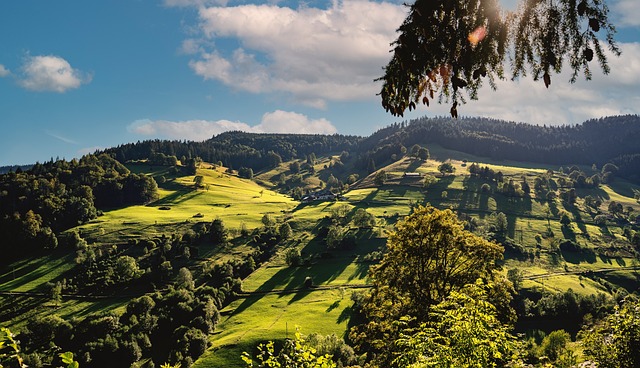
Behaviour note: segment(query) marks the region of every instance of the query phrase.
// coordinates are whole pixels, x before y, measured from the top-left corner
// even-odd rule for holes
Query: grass
[[[238,299],[222,310],[223,316],[212,339],[213,346],[201,357],[196,361],[193,367],[246,367],[240,358],[243,351],[252,352],[259,343],[269,340],[275,340],[292,337],[298,327],[303,334],[313,332],[325,335],[334,334],[341,336],[346,333],[352,303],[349,299],[350,292],[338,289],[334,290],[309,291],[300,296],[296,294],[254,296],[244,299]]]
[[[48,283],[55,281],[61,278],[63,274],[71,269],[75,266],[74,259],[74,255],[64,252],[55,252],[54,254],[24,260],[13,263],[0,270],[0,291],[6,292],[10,291],[15,292],[46,292]]]
[[[249,229],[262,226],[261,219],[264,214],[280,215],[295,208],[299,203],[288,197],[264,188],[252,181],[229,175],[218,169],[199,169],[196,174],[204,176],[204,188],[195,189],[193,183],[194,176],[179,177],[167,182],[159,191],[160,199],[149,205],[140,205],[107,211],[99,219],[79,228],[83,235],[105,241],[114,240],[104,236],[112,233],[115,239],[120,239],[125,235],[129,237],[155,236],[166,233],[166,228],[182,224],[187,228],[198,222],[210,222],[217,218],[221,218],[227,228],[239,229],[243,225]]]
[[[97,244],[118,244],[131,239],[150,238],[164,234],[180,233],[220,217],[233,235],[243,226],[249,229],[261,227],[263,214],[271,214],[281,222],[288,221],[293,229],[293,238],[278,245],[276,255],[243,281],[243,293],[256,293],[236,300],[222,311],[223,317],[211,339],[213,346],[195,363],[194,367],[244,367],[239,355],[244,351],[253,351],[258,343],[294,335],[296,326],[300,326],[301,332],[344,335],[351,312],[350,287],[366,284],[369,264],[362,261],[364,255],[384,247],[384,235],[396,221],[409,213],[412,205],[429,203],[440,208],[451,208],[482,220],[494,211],[506,213],[508,224],[507,235],[530,250],[537,250],[540,256],[533,261],[506,258],[503,269],[520,268],[526,276],[547,275],[541,278],[524,280],[523,288],[563,291],[569,288],[580,294],[610,293],[601,278],[632,291],[637,289],[637,274],[623,267],[632,265],[634,260],[628,257],[586,257],[580,254],[566,253],[559,257],[548,254],[553,245],[567,238],[593,249],[612,246],[613,241],[623,239],[620,226],[596,226],[580,200],[575,207],[566,207],[558,200],[550,202],[534,198],[509,198],[496,192],[496,185],[491,183],[492,193],[480,192],[483,181],[468,174],[466,166],[473,162],[488,166],[519,182],[524,174],[533,188],[533,177],[547,171],[546,166],[480,158],[430,145],[432,159],[425,161],[404,158],[383,169],[391,174],[389,181],[381,187],[374,187],[371,175],[345,194],[346,201],[301,203],[251,181],[227,174],[223,169],[204,165],[196,173],[204,177],[204,187],[194,189],[194,176],[180,176],[167,168],[136,165],[129,167],[132,171],[166,178],[159,188],[160,200],[151,204],[106,211],[103,216],[78,228],[83,237]],[[10,325],[20,328],[30,319],[55,312],[64,318],[83,317],[93,313],[108,311],[120,312],[128,300],[114,298],[96,301],[64,300],[60,307],[47,300],[25,296],[11,297],[1,296],[0,304]],[[56,254],[20,261],[0,270],[0,291],[32,291],[45,292],[47,283],[59,280],[74,266],[73,254]],[[352,210],[362,207],[376,217],[378,224],[372,229],[356,233],[357,246],[352,249],[327,252],[324,242],[315,235],[321,226],[327,225],[333,210],[345,204]],[[579,196],[591,194],[604,199],[602,210],[612,199],[640,212],[640,207],[633,198],[634,185],[617,179],[597,189],[580,189]],[[203,260],[220,262],[240,257],[254,249],[247,239],[234,239],[225,247],[202,244],[193,266]],[[284,261],[284,252],[291,247],[298,247],[310,263],[300,267],[288,267]],[[280,173],[290,175],[287,162],[277,168],[258,174],[256,178],[269,187]],[[422,178],[402,178],[405,171],[436,175],[437,181],[428,188],[422,188]],[[558,273],[564,270],[574,272],[615,268],[614,272],[598,274],[598,278]],[[437,171],[438,163],[449,158],[456,169],[455,174],[442,177]],[[561,227],[558,221],[561,211],[568,211],[573,221],[570,232]],[[550,227],[553,237],[543,239],[538,249],[535,236],[546,232]],[[318,288],[302,289],[306,277],[311,277]],[[319,174],[329,162],[327,158],[319,158],[316,169]],[[316,176],[304,178],[311,186],[320,185]]]
[[[0,298],[0,306],[4,309],[14,309],[22,312],[11,318],[2,322],[3,327],[9,327],[15,332],[19,332],[25,328],[29,322],[37,318],[53,314],[57,315],[66,320],[74,318],[83,318],[98,313],[105,313],[112,312],[118,314],[122,313],[130,298],[120,298],[116,297],[90,301],[73,299],[67,300],[63,299],[62,303],[58,305],[46,299],[22,296],[7,297]]]

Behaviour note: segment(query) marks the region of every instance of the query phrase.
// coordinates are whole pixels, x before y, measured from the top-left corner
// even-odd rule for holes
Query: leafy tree
[[[395,343],[399,349],[398,356],[393,362],[394,367],[442,367],[479,368],[503,366],[510,362],[518,350],[518,345],[515,337],[509,333],[509,327],[499,322],[497,309],[488,300],[486,285],[479,283],[470,285],[459,291],[454,291],[444,300],[433,308],[429,322],[421,324],[417,330],[410,329],[410,334],[404,332]]]
[[[253,174],[254,176],[253,170],[252,168],[242,167],[238,170],[238,176],[242,178],[251,179],[253,179]]]
[[[428,160],[430,157],[429,149],[422,147],[418,150],[417,157],[420,159],[424,161]]]
[[[279,230],[280,237],[285,240],[290,238],[292,234],[292,230],[290,225],[287,223],[282,223],[284,224],[280,225]]]
[[[541,344],[541,348],[544,355],[554,362],[558,360],[558,359],[566,348],[567,343],[571,342],[571,337],[568,332],[562,330],[558,330],[552,332],[544,338]]]
[[[261,220],[261,221],[266,228],[272,228],[276,225],[276,221],[272,215],[268,214],[264,214]]]
[[[413,157],[418,158],[418,154],[421,147],[420,145],[416,144],[415,144],[411,147],[410,152],[410,153]]]
[[[339,186],[339,182],[337,178],[332,174],[331,174],[327,180],[326,184],[327,188],[335,188]]]
[[[451,173],[455,172],[455,167],[449,162],[443,162],[443,163],[439,165],[437,169],[441,174],[444,178],[444,176],[446,173]]]
[[[217,218],[212,221],[211,227],[209,231],[211,239],[215,244],[224,244],[227,240],[228,233],[224,225],[224,221],[219,218]]]
[[[369,270],[373,286],[369,296],[362,307],[363,312],[368,322],[352,331],[351,336],[361,350],[370,350],[378,356],[376,363],[382,366],[387,366],[392,356],[388,342],[390,338],[399,338],[398,324],[394,323],[404,316],[412,317],[413,324],[424,322],[433,306],[441,302],[454,291],[462,289],[465,285],[472,284],[479,278],[490,280],[495,279],[496,261],[502,257],[503,248],[497,244],[485,240],[464,229],[463,223],[459,221],[451,210],[439,210],[433,207],[418,206],[414,212],[397,223],[395,231],[390,234],[387,241],[387,252],[381,262]],[[509,293],[498,293],[501,295],[494,304],[502,303],[501,310],[508,310]]]
[[[289,168],[291,172],[291,173],[296,174],[300,172],[300,163],[297,161],[293,161],[293,162],[289,164]]]
[[[507,279],[513,284],[514,288],[516,291],[520,289],[522,285],[523,280],[524,280],[522,271],[520,269],[516,268],[512,268],[507,271]]]
[[[200,175],[196,175],[193,180],[195,188],[199,188],[204,187],[204,176]]]
[[[608,210],[613,216],[617,216],[623,212],[623,205],[620,203],[615,201],[611,201],[608,206]]]
[[[477,99],[478,90],[485,80],[495,89],[497,80],[506,78],[504,68],[507,59],[511,60],[511,73],[513,78],[525,75],[529,68],[535,81],[542,78],[547,88],[551,83],[551,74],[560,72],[566,64],[573,72],[571,82],[575,81],[581,70],[587,79],[592,78],[589,64],[595,56],[605,74],[609,72],[608,62],[598,36],[600,30],[604,31],[608,48],[617,56],[620,52],[613,38],[615,31],[608,18],[608,8],[602,0],[555,1],[521,0],[521,5],[516,12],[502,12],[498,0],[418,0],[409,7],[408,15],[399,29],[400,35],[393,45],[393,55],[381,78],[383,85],[380,93],[384,110],[401,117],[406,109],[413,110],[419,102],[428,105],[434,100],[451,102],[451,116],[457,117],[457,104],[465,102],[464,90],[470,99]]]
[[[615,311],[594,327],[587,330],[583,330],[581,334],[584,350],[584,354],[597,362],[599,367],[610,368],[636,367],[640,366],[640,354],[638,354],[640,347],[640,302],[632,300],[626,300],[621,307],[616,307]]]
[[[0,368],[6,364],[9,367],[27,367],[24,364],[24,360],[20,349],[19,342],[15,337],[15,336],[8,328],[0,327]],[[69,352],[58,353],[59,362],[63,364],[65,368],[78,368],[79,366],[78,362],[74,360],[74,353]]]
[[[344,232],[341,227],[334,225],[330,225],[325,240],[328,249],[334,249],[339,247],[344,237]]]
[[[453,290],[474,282],[478,278],[490,276],[496,267],[495,262],[502,258],[502,247],[497,244],[487,241],[464,229],[463,225],[451,210],[439,210],[433,207],[418,206],[415,211],[397,224],[395,230],[389,237],[387,243],[388,251],[380,264],[373,268],[371,274],[374,285],[386,285],[410,296],[413,303],[420,303],[409,306],[419,310],[441,301]]]
[[[426,174],[424,178],[423,185],[424,188],[428,188],[437,182],[437,178],[434,175]]]
[[[285,256],[285,260],[288,266],[300,266],[302,263],[302,256],[300,250],[296,248],[291,248],[286,251]]]
[[[282,157],[277,153],[273,151],[269,151],[267,154],[267,160],[269,164],[270,167],[276,167],[280,164],[282,163]]]
[[[141,272],[136,261],[133,257],[129,256],[121,256],[116,260],[115,269],[115,275],[117,279],[121,282],[127,282],[139,276]]]
[[[336,206],[332,206],[330,213],[331,218],[335,224],[336,223],[346,225],[347,221],[347,217],[350,211],[351,211],[351,207],[345,204],[341,204]]]
[[[385,171],[386,170],[379,170],[374,177],[374,183],[379,186],[382,186],[385,182],[387,179],[387,175]]]
[[[562,213],[560,220],[561,225],[566,228],[571,224],[571,218],[570,218],[568,213],[564,212],[565,213]]]
[[[195,287],[195,282],[194,282],[192,274],[188,268],[184,267],[183,267],[179,270],[178,275],[176,280],[176,284],[178,288],[183,288],[189,290],[193,290]]]
[[[362,208],[358,208],[355,213],[353,217],[353,221],[355,226],[362,228],[371,227],[375,225],[375,217],[364,209]]]

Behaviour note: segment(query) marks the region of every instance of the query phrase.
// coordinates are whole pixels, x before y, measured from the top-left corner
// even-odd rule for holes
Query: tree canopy
[[[395,231],[389,236],[387,243],[387,251],[382,261],[371,269],[370,276],[374,287],[362,307],[367,323],[353,330],[351,336],[361,350],[375,352],[377,365],[390,367],[394,355],[388,342],[398,339],[401,327],[397,322],[402,318],[408,318],[414,328],[427,319],[433,306],[445,300],[452,292],[457,291],[479,279],[483,279],[489,281],[491,298],[500,301],[494,304],[502,316],[506,315],[510,298],[504,287],[495,277],[496,261],[502,257],[503,249],[500,245],[488,241],[465,230],[463,225],[452,211],[420,206],[413,213],[397,223]]]
[[[505,68],[509,63],[512,80],[531,72],[535,81],[542,78],[547,89],[551,83],[551,74],[560,73],[565,65],[572,70],[571,83],[582,73],[588,81],[592,75],[590,63],[595,57],[605,75],[610,71],[603,46],[607,47],[618,57],[620,51],[614,39],[615,29],[608,19],[608,9],[604,0],[520,0],[516,11],[506,11],[500,8],[499,0],[416,0],[409,8],[408,16],[398,30],[400,34],[397,40],[391,44],[393,55],[380,79],[383,85],[380,93],[384,109],[395,116],[402,116],[406,109],[415,109],[417,104],[422,103],[428,106],[433,100],[451,102],[451,116],[457,117],[457,104],[466,102],[465,97],[477,99],[479,89],[485,81],[495,90],[497,80],[505,78]],[[599,39],[600,34],[604,36],[604,42]]]

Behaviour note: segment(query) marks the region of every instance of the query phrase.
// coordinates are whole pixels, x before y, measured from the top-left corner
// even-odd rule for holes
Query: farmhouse
[[[415,172],[405,172],[403,175],[403,177],[421,177],[421,173]]]

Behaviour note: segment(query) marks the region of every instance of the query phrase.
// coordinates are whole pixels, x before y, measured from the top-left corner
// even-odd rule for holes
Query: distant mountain
[[[519,161],[561,165],[572,164],[601,165],[611,162],[620,167],[620,175],[637,178],[640,172],[640,115],[626,115],[590,120],[578,125],[552,126],[543,126],[482,118],[463,118],[455,120],[448,118],[422,118],[384,128],[361,142],[360,147],[371,150],[377,147],[392,145],[410,147],[415,144],[438,144],[446,148],[481,156]]]
[[[282,160],[287,161],[296,158],[304,159],[308,154],[322,155],[334,152],[351,151],[357,147],[357,143],[363,139],[361,137],[340,135],[272,134],[258,134],[235,131],[223,133],[203,142],[152,140],[122,145],[104,151],[122,162],[145,159],[151,157],[153,153],[176,156],[180,160],[199,157],[208,162],[214,162],[222,161],[225,166],[237,168],[245,166],[256,171],[271,166],[275,156],[269,153],[275,153]]]
[[[15,172],[19,170],[24,171],[31,169],[34,165],[11,165],[9,166],[1,166],[0,169],[0,174],[5,174],[11,172]]]
[[[553,126],[543,126],[476,117],[453,119],[445,117],[429,118],[425,117],[406,122],[396,123],[377,131],[368,137],[336,135],[264,134],[238,132],[226,132],[202,142],[152,140],[122,145],[105,151],[121,162],[148,158],[155,153],[175,156],[179,159],[199,157],[208,162],[221,162],[236,169],[244,165],[258,171],[273,165],[274,153],[284,161],[296,158],[303,158],[312,153],[320,155],[346,151],[356,159],[360,168],[365,168],[373,162],[380,164],[393,160],[394,153],[397,158],[402,151],[416,144],[424,145],[437,144],[446,148],[485,157],[556,165],[579,164],[602,166],[610,161],[620,167],[620,175],[639,180],[640,166],[640,115],[623,115],[591,120],[575,125]]]

